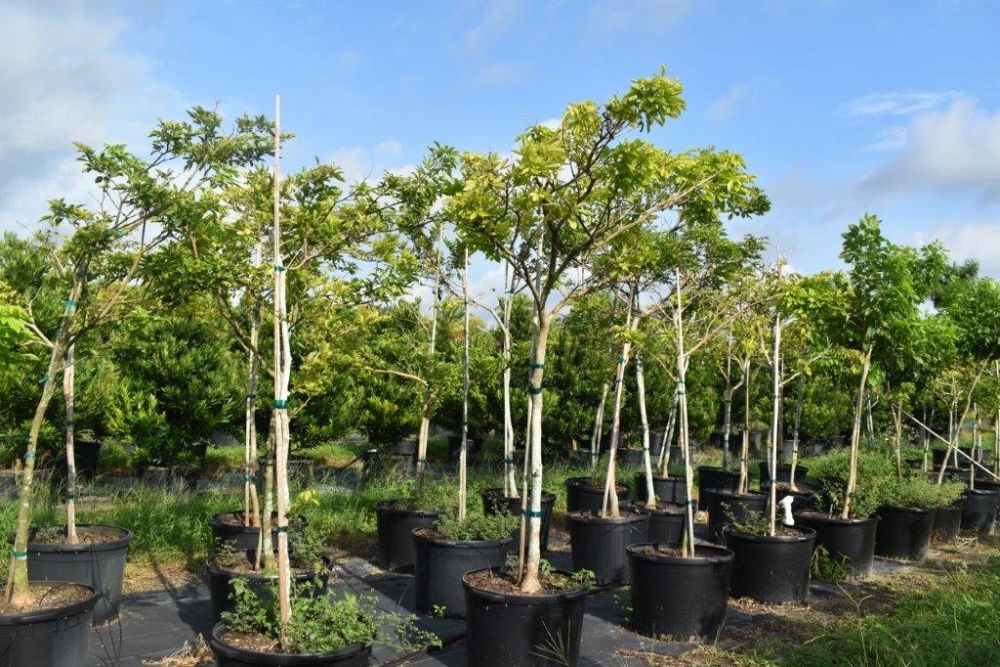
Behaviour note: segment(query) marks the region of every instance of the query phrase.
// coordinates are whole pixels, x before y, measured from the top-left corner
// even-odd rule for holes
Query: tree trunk
[[[595,414],[595,420],[592,432],[590,452],[591,454],[591,470],[596,469],[598,463],[600,446],[602,435],[604,415],[609,386],[606,380],[602,385],[601,398]]]
[[[792,458],[790,474],[790,489],[797,492],[796,477],[796,473],[799,455],[799,446],[801,419],[804,399],[804,389],[801,381],[796,393],[795,410],[793,425],[793,437]]]
[[[74,410],[75,388],[74,384],[75,368],[75,345],[70,345],[67,350],[65,358],[66,367],[63,372],[63,389],[65,409],[66,437],[67,485],[66,518],[67,544],[79,544],[76,526],[75,500],[77,493],[77,470],[75,460],[75,441]]]
[[[902,458],[901,454],[902,442],[902,404],[901,400],[896,400],[893,410],[894,432],[894,450],[897,473],[897,477],[901,480],[903,473]]]
[[[503,302],[502,317],[503,352],[504,370],[502,378],[503,384],[504,436],[504,463],[503,486],[505,497],[519,497],[514,466],[514,431],[512,418],[511,395],[511,380],[512,342],[510,329],[513,301],[513,289],[507,288],[507,299]],[[509,264],[505,264],[505,285],[513,285],[509,276],[511,272]]]
[[[773,399],[771,424],[772,440],[769,454],[770,464],[769,468],[770,476],[769,503],[769,535],[773,537],[776,533],[777,474],[779,431],[779,424],[781,417],[782,398],[781,387],[781,333],[782,335],[780,313],[776,313],[773,328],[773,347],[772,352],[773,374]]]
[[[627,339],[623,342],[615,373],[612,424],[612,429],[609,447],[609,455],[601,517],[609,516],[619,519],[620,515],[616,490],[616,460],[620,431],[621,409],[624,385],[624,373],[629,359],[631,347],[631,340]],[[637,316],[634,320],[632,303],[636,296],[634,291],[630,294],[626,324],[626,328],[629,332],[633,331],[633,323],[638,321]]]
[[[422,495],[425,475],[430,423],[432,411],[432,388],[429,382],[425,385],[424,399],[421,414],[421,420],[418,438],[417,465],[417,499]],[[430,338],[428,346],[429,363],[433,363],[436,347],[436,341],[441,295],[441,250],[440,246],[441,232],[439,232],[438,245],[435,267],[435,276]]]
[[[846,487],[841,518],[846,519],[850,518],[851,503],[857,484],[857,468],[862,420],[868,375],[870,370],[873,347],[869,345],[865,352],[856,404],[852,431],[848,482]]]
[[[537,304],[538,327],[530,369],[528,391],[531,399],[530,410],[530,475],[531,489],[528,497],[527,546],[527,555],[524,575],[521,582],[521,591],[527,594],[537,594],[541,589],[539,574],[541,557],[540,544],[540,528],[542,512],[542,426],[544,366],[546,357],[547,341],[550,329],[550,314],[544,310],[545,304]]]
[[[251,319],[250,336],[251,348],[248,359],[247,386],[245,405],[244,508],[244,526],[260,527],[261,523],[259,503],[255,476],[258,454],[256,423],[256,396],[259,380],[260,358],[258,345],[260,324],[262,319],[260,301],[255,299]]]
[[[644,374],[641,354],[637,354],[635,363],[636,367],[636,380],[643,441],[643,459],[647,497],[647,507],[656,508],[656,501],[653,480],[652,463],[650,453],[650,435],[645,394]]]
[[[730,460],[729,441],[731,426],[732,398],[734,391],[732,385],[732,354],[731,356],[733,341],[732,331],[730,330],[727,335],[727,351],[725,371],[724,406],[722,432],[722,447],[723,451],[722,460],[722,466],[724,470],[729,470],[731,462]]]
[[[468,251],[466,248],[463,269],[463,307],[464,311],[463,330],[463,398],[462,429],[459,462],[459,492],[458,521],[466,519],[467,507],[467,467],[468,445],[468,416],[470,385],[470,346],[469,342],[470,332],[469,298],[468,283]]]
[[[682,547],[682,556],[695,556],[694,516],[692,491],[694,486],[693,471],[689,447],[688,418],[688,410],[686,392],[686,377],[687,359],[685,351],[683,328],[682,284],[680,271],[675,269],[675,281],[677,293],[677,304],[674,313],[674,321],[676,333],[676,353],[679,405],[679,440],[684,461],[687,495],[685,508],[686,514],[686,529]]]
[[[679,407],[680,395],[678,385],[675,384],[674,399],[672,403],[665,432],[663,437],[660,457],[661,475],[669,478],[670,451],[673,441],[673,437],[676,426],[676,420]]]
[[[76,305],[82,290],[82,279],[78,277],[74,280],[51,352],[43,385],[42,394],[36,407],[29,432],[19,493],[14,543],[8,576],[6,599],[15,605],[27,605],[31,600],[27,568],[27,549],[31,512],[31,500],[35,459],[41,426],[55,390],[55,378],[58,372],[58,364],[63,358],[70,344],[70,330],[76,311]],[[85,275],[87,265],[77,267],[76,276]]]
[[[738,487],[739,494],[746,494],[749,490],[749,467],[750,427],[751,423],[750,400],[751,383],[750,357],[748,356],[742,360],[741,367],[744,392],[744,408],[740,463],[740,473]]]

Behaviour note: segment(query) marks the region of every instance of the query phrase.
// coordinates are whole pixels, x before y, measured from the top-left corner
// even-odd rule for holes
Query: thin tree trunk
[[[750,437],[750,402],[751,380],[750,357],[748,356],[741,361],[744,393],[744,408],[740,463],[740,473],[738,487],[739,494],[746,494],[749,490],[749,459]]]
[[[732,330],[730,329],[727,334],[727,351],[725,373],[724,406],[722,433],[722,447],[723,451],[722,466],[724,470],[729,470],[731,462],[731,457],[729,449],[729,441],[731,426],[732,398],[734,391],[732,385],[732,353],[733,339]]]
[[[973,461],[978,461],[977,452],[977,448],[980,435],[979,430],[979,425],[978,404],[974,404],[973,411],[973,425],[972,442],[970,452]],[[969,489],[975,489],[975,480],[976,466],[970,462],[969,467]]]
[[[550,317],[543,304],[537,304],[539,322],[531,368],[528,391],[531,399],[530,477],[531,484],[527,522],[527,556],[524,576],[521,583],[521,591],[527,594],[535,594],[541,590],[539,571],[541,558],[540,543],[540,525],[542,502],[542,427],[544,366],[546,357],[547,341],[550,329]]]
[[[901,479],[903,474],[901,450],[902,446],[902,402],[898,399],[895,403],[893,410],[894,434],[894,450],[897,473],[897,477]]]
[[[675,383],[674,397],[668,417],[667,425],[663,437],[660,457],[661,475],[667,479],[669,476],[670,452],[674,439],[673,437],[676,426],[676,420],[679,407],[680,396],[678,387]]]
[[[418,438],[417,465],[417,499],[422,496],[425,474],[433,394],[430,382],[425,385],[424,399],[421,414],[421,420]],[[429,362],[433,363],[435,354],[437,333],[441,296],[441,233],[439,230],[438,246],[435,265],[435,277],[430,338],[428,346]]]
[[[968,391],[964,409],[956,423],[954,421],[954,427],[955,434],[950,440],[944,459],[938,472],[937,483],[939,485],[943,484],[945,471],[949,460],[953,454],[957,462],[959,442],[961,431],[961,427],[968,415],[972,402],[975,390],[980,380],[988,365],[988,362],[980,367],[973,380]],[[958,398],[952,403],[957,407]],[[969,465],[974,467],[971,461]]]
[[[682,556],[695,556],[694,512],[692,492],[694,484],[693,471],[689,447],[688,418],[688,409],[686,393],[686,375],[687,361],[684,344],[682,290],[681,275],[679,269],[674,271],[677,296],[677,304],[674,313],[674,321],[676,333],[677,371],[679,403],[679,439],[685,466],[686,494],[686,525],[685,538],[682,545]]]
[[[643,462],[645,474],[645,480],[647,495],[647,507],[656,508],[656,500],[653,480],[652,463],[650,453],[650,434],[645,396],[644,372],[641,354],[637,354],[635,363],[636,367],[636,378],[638,401],[643,439]]]
[[[55,378],[58,372],[58,365],[65,355],[70,343],[70,330],[76,311],[76,305],[82,291],[82,275],[86,275],[87,265],[78,267],[51,351],[41,395],[30,426],[18,499],[18,508],[13,549],[8,574],[6,600],[17,606],[29,604],[31,600],[27,567],[27,550],[31,511],[31,501],[35,460],[40,431],[47,409],[55,392]]]
[[[591,446],[590,450],[591,456],[591,468],[596,469],[599,459],[605,409],[607,397],[609,390],[609,385],[606,380],[602,385],[601,398],[595,414],[595,420],[591,438]]]
[[[606,518],[610,512],[611,518],[619,518],[620,514],[616,490],[617,486],[616,477],[617,453],[620,431],[621,409],[624,385],[624,373],[629,359],[631,347],[631,340],[627,339],[623,342],[615,373],[611,437],[609,447],[609,456],[601,516]],[[633,302],[636,296],[633,290],[629,297],[628,312],[626,318],[626,329],[631,332],[637,319],[633,319]]]
[[[777,474],[779,429],[779,424],[781,417],[782,398],[781,387],[781,337],[782,331],[780,313],[776,311],[773,329],[773,348],[772,352],[773,374],[773,399],[771,424],[772,440],[769,455],[769,473],[770,478],[769,499],[769,535],[773,537],[776,533]]]
[[[467,467],[468,445],[468,416],[470,385],[470,324],[468,278],[468,249],[465,249],[462,284],[464,317],[463,324],[463,402],[461,442],[459,460],[459,494],[458,521],[465,520],[467,511]]]
[[[795,411],[793,425],[793,438],[792,457],[790,475],[790,489],[797,492],[796,476],[799,454],[799,449],[800,429],[804,398],[804,390],[800,381],[796,394]]]
[[[70,345],[67,350],[65,360],[66,366],[63,372],[63,389],[65,409],[66,437],[67,483],[66,518],[67,544],[78,544],[79,540],[76,528],[76,509],[75,500],[77,493],[77,471],[75,459],[75,441],[74,408],[75,388],[74,384],[75,368],[75,345]]]
[[[256,395],[258,387],[260,363],[259,348],[259,332],[261,321],[261,308],[259,300],[255,299],[250,325],[250,336],[251,348],[248,359],[247,388],[245,406],[244,509],[244,526],[260,527],[261,523],[259,503],[255,476],[258,454],[256,424]]]
[[[846,519],[850,518],[851,503],[857,484],[857,469],[860,441],[861,427],[868,375],[870,370],[873,347],[869,345],[865,353],[859,386],[858,396],[855,408],[854,423],[852,429],[849,475],[846,488],[841,518]]]
[[[509,264],[505,263],[505,285],[508,285],[507,297],[503,304],[502,315],[503,355],[504,367],[503,378],[504,440],[504,464],[503,487],[505,497],[519,497],[514,465],[514,432],[512,416],[511,395],[511,382],[512,342],[510,330],[513,302],[513,290],[512,273]]]

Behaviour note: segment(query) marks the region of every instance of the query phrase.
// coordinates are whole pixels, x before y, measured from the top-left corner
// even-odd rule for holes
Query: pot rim
[[[308,659],[313,659],[317,661],[343,658],[353,655],[371,648],[371,645],[355,644],[328,652],[299,654],[277,653],[264,653],[238,648],[226,643],[220,636],[226,629],[224,621],[219,621],[213,626],[210,638],[211,648],[226,657],[237,659],[250,657],[260,665],[278,665],[295,664],[287,662],[291,658]]]
[[[445,512],[442,510],[433,510],[407,509],[399,506],[402,501],[396,500],[389,500],[376,503],[375,508],[377,513],[401,515],[416,517],[425,517],[436,518],[441,516]]]
[[[727,540],[731,538],[745,542],[760,543],[794,544],[814,541],[816,536],[816,530],[805,526],[791,526],[803,533],[795,536],[787,535],[751,535],[737,532],[732,529],[730,524],[724,524],[722,531]]]
[[[88,585],[71,582],[47,581],[43,582],[28,582],[56,586],[60,585],[73,586],[86,589],[91,592],[91,596],[84,600],[60,607],[22,613],[12,613],[0,614],[0,627],[11,627],[72,617],[84,613],[95,606],[102,596],[101,592]]]
[[[746,493],[739,493],[723,488],[712,488],[706,489],[706,493],[710,493],[719,496],[723,496],[737,498],[762,498],[766,501],[770,495],[760,491],[749,491]]]
[[[602,517],[592,511],[580,510],[567,513],[566,516],[567,521],[586,524],[599,524],[603,523],[612,524],[626,524],[638,522],[648,521],[649,515],[636,511],[627,508],[620,517]]]
[[[481,495],[484,497],[488,496],[492,499],[499,498],[506,500],[512,500],[515,498],[509,498],[503,494],[503,489],[498,487],[492,487],[481,490]],[[554,502],[557,498],[557,494],[547,491],[543,491],[542,495],[543,501],[550,500]],[[523,500],[520,495],[516,500]]]
[[[888,505],[880,506],[876,511],[876,513],[884,511],[892,512],[924,515],[932,513],[938,508],[923,508],[890,504]]]
[[[690,557],[673,556],[657,553],[653,554],[639,551],[645,547],[653,546],[658,547],[662,546],[676,549],[676,547],[660,543],[644,543],[625,547],[628,557],[653,563],[697,567],[702,567],[734,561],[735,553],[731,550],[721,546],[702,543],[696,543],[696,554],[700,551],[708,551],[709,555],[697,555]]]
[[[963,494],[990,495],[1000,495],[1000,488],[984,489],[977,488],[973,489],[965,488]]]
[[[675,482],[685,483],[686,479],[682,476],[675,475],[673,476],[665,476],[655,473],[652,476],[654,481],[667,482]],[[639,472],[634,475],[634,479],[645,479],[645,472]]]
[[[421,541],[439,547],[449,547],[459,549],[475,550],[502,547],[512,542],[512,537],[508,537],[498,540],[455,540],[444,538],[439,538],[418,534],[418,531],[422,531],[427,529],[418,527],[411,531],[412,538],[416,541]]]
[[[732,470],[728,470],[720,466],[703,465],[697,467],[696,471],[700,472],[703,470],[714,472],[724,473],[728,475],[734,475],[738,477],[740,473],[737,471]]]
[[[875,514],[863,519],[853,518],[844,519],[838,516],[834,517],[815,515],[805,515],[800,512],[794,512],[793,517],[800,518],[804,521],[822,523],[826,525],[839,525],[844,526],[861,525],[868,526],[879,522],[882,518]]]
[[[225,523],[223,517],[232,516],[242,516],[246,510],[233,510],[214,514],[209,520],[210,527],[220,527],[232,530],[239,530],[258,531],[259,527],[236,525]],[[297,515],[293,517],[288,517],[290,527],[304,526],[308,525],[308,521],[304,515]],[[278,512],[274,511],[271,516],[275,516]],[[277,526],[272,526],[273,531]]]
[[[133,532],[126,528],[102,524],[77,524],[77,528],[106,528],[120,531],[122,537],[111,542],[70,544],[66,543],[48,543],[32,541],[32,537],[39,529],[35,529],[29,534],[28,545],[28,552],[49,553],[70,553],[116,551],[126,547],[134,538]],[[8,543],[13,544],[14,536],[8,538]],[[57,526],[63,528],[66,526]]]
[[[491,601],[508,605],[525,606],[551,604],[573,601],[586,597],[593,590],[590,586],[575,590],[556,593],[548,593],[536,595],[502,593],[477,587],[469,583],[466,578],[471,574],[487,571],[495,572],[500,568],[484,568],[467,572],[462,578],[463,588],[471,595]],[[554,571],[567,576],[572,576],[572,573],[560,569]]]
[[[662,503],[679,508],[680,511],[672,511],[656,507],[652,508],[648,507],[641,501],[633,501],[630,505],[631,510],[638,513],[647,513],[651,515],[655,514],[657,515],[676,516],[682,518],[686,517],[684,510],[684,504],[669,502]]]
[[[589,476],[580,476],[578,477],[570,477],[565,479],[564,483],[567,487],[572,486],[587,488],[604,492],[604,486],[594,482],[592,480]],[[616,482],[616,490],[619,495],[622,493],[628,493],[629,490],[627,486]]]
[[[264,583],[276,580],[278,576],[277,572],[266,574],[262,572],[239,572],[215,565],[212,561],[214,557],[210,556],[205,562],[206,569],[209,573],[218,575],[227,576],[231,578],[241,578],[253,581]],[[306,572],[292,573],[292,579],[296,581],[308,581],[322,576],[322,570],[316,569],[310,569]],[[322,557],[325,568],[328,570],[333,566],[333,560],[327,554]]]

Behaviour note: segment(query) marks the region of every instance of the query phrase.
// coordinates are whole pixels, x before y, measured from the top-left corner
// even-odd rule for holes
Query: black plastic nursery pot
[[[388,569],[405,569],[414,567],[416,556],[412,534],[415,528],[431,528],[436,524],[443,512],[408,509],[395,502],[388,502],[376,504],[378,552],[382,566]]]
[[[795,534],[778,534],[774,536],[749,535],[734,531],[728,525],[723,531],[726,547],[734,553],[733,568],[730,589],[733,598],[748,598],[767,604],[802,603],[806,600],[809,588],[811,560],[816,536],[814,529],[803,527],[781,527],[780,532]]]
[[[528,595],[493,591],[471,584],[468,579],[472,573],[462,580],[466,598],[466,628],[467,664],[478,666],[526,666],[531,667],[576,665],[579,659],[581,632],[588,589],[538,595]]]
[[[98,440],[76,440],[74,444],[74,461],[79,475],[86,479],[92,479],[98,475],[99,456],[102,446],[102,442]]]
[[[709,539],[718,544],[723,544],[722,528],[728,523],[745,521],[755,513],[762,513],[767,506],[768,496],[762,493],[738,494],[734,491],[715,489],[707,493],[707,503]]]
[[[960,448],[962,453],[957,453],[952,449],[948,462],[948,466],[968,470],[970,465],[969,458],[973,455],[970,448]],[[936,448],[931,450],[932,454],[932,459],[935,470],[939,469],[942,463],[944,462],[947,449],[942,448],[940,449]],[[981,451],[977,456],[978,461],[983,460]]]
[[[961,522],[963,511],[963,504],[960,500],[958,503],[942,507],[936,508],[934,512],[932,535],[932,541],[941,543],[953,541],[959,537],[961,529]]]
[[[722,626],[726,615],[734,555],[730,550],[719,547],[697,545],[694,557],[682,557],[671,548],[667,554],[659,550],[660,544],[631,545],[627,551],[631,576],[632,629],[643,635],[658,638],[668,637],[685,640],[691,637],[713,638]]]
[[[482,490],[482,497],[485,514],[490,515],[500,513],[505,511],[514,516],[521,516],[523,510],[522,497],[505,497],[502,489],[496,488]],[[542,499],[541,538],[541,548],[543,552],[548,550],[549,537],[552,519],[553,510],[557,497],[554,493],[543,492]],[[515,534],[519,534],[521,528],[515,529]]]
[[[260,527],[245,526],[243,520],[245,515],[243,511],[217,513],[210,519],[209,523],[213,536],[213,549],[222,544],[229,544],[235,551],[246,551],[255,550],[259,547]],[[294,542],[297,534],[301,534],[305,529],[308,522],[304,516],[289,518],[289,539]],[[277,544],[277,515],[275,512],[272,516],[272,544]]]
[[[737,493],[739,486],[739,472],[726,470],[718,467],[706,466],[699,466],[697,470],[698,508],[706,511],[708,507],[708,491],[718,489]]]
[[[685,476],[664,477],[654,474],[653,478],[654,494],[658,500],[671,503],[685,503],[687,499],[687,486]],[[635,498],[639,501],[647,501],[647,496],[646,478],[645,473],[637,473],[634,478]]]
[[[782,483],[791,483],[791,464],[779,464],[777,468],[777,477],[775,481]],[[769,472],[770,467],[768,461],[760,461],[758,466],[760,475],[761,485],[768,484],[771,478]],[[808,468],[797,464],[796,469],[796,482],[800,481],[806,478],[808,472]]]
[[[934,510],[928,509],[891,506],[882,506],[876,512],[880,519],[876,532],[875,555],[887,558],[919,561],[925,558],[930,547],[934,518]]]
[[[795,515],[796,525],[812,528],[816,533],[815,546],[824,546],[830,559],[842,564],[848,574],[853,577],[864,578],[871,574],[873,562],[877,527],[880,518],[876,515],[863,519],[842,519],[838,517],[832,517],[816,512],[803,512]]]
[[[1000,490],[992,489],[967,489],[964,493],[964,500],[961,521],[961,528],[974,530],[986,533],[992,533],[1000,504]]]
[[[93,611],[93,623],[99,624],[117,616],[122,597],[122,590],[128,547],[134,536],[128,529],[98,525],[78,525],[77,530],[81,543],[77,544],[40,542],[29,539],[28,548],[28,580],[43,582],[70,582],[90,587],[100,594]],[[105,542],[87,541],[87,533],[111,533],[116,538]]]
[[[576,512],[581,511],[585,512],[594,511],[600,512],[602,508],[604,495],[604,487],[602,483],[595,484],[590,477],[574,477],[565,479],[567,494],[567,512]],[[620,505],[628,502],[629,492],[628,488],[622,485],[617,485],[616,490]]]
[[[254,667],[259,666],[302,667],[364,667],[369,664],[371,657],[371,645],[358,644],[328,652],[307,654],[262,653],[240,648],[226,641],[225,633],[226,629],[225,623],[219,622],[212,629],[209,645],[215,656],[217,667]]]
[[[498,568],[503,566],[512,544],[512,539],[467,541],[451,540],[435,537],[432,529],[414,529],[413,536],[416,552],[415,577],[415,601],[417,612],[449,617],[464,617],[466,612],[465,594],[461,584],[466,573],[477,570]]]
[[[0,667],[77,667],[88,663],[90,640],[94,609],[102,595],[90,587],[68,582],[49,582],[42,584],[32,583],[32,587],[41,586],[48,588],[64,585],[77,585],[89,595],[83,599],[57,608],[18,613],[0,614]]]
[[[574,571],[585,569],[594,572],[597,585],[608,586],[623,585],[627,583],[629,574],[626,549],[630,546],[647,542],[650,514],[624,511],[619,518],[601,517],[593,513],[571,513],[567,515]]]
[[[247,583],[247,587],[263,599],[273,596],[277,577],[277,573],[249,572],[238,572],[217,566],[210,558],[206,563],[206,572],[212,605],[214,622],[218,622],[223,612],[232,611],[235,607],[235,603],[231,596],[233,579],[242,579]],[[331,561],[324,559],[325,565],[323,571],[293,571],[292,586],[294,590],[303,590],[309,597],[316,597],[326,593]]]
[[[622,467],[629,468],[639,468],[644,466],[644,450],[641,448],[627,448],[623,447],[618,449],[618,462]],[[650,453],[651,460],[655,457],[651,446]]]
[[[809,508],[817,494],[816,490],[805,484],[797,482],[795,491],[791,491],[789,483],[779,482],[776,492],[776,496],[778,501],[789,495],[793,497],[792,507],[793,511],[801,511]],[[761,492],[769,497],[770,487],[768,484],[761,485]]]
[[[680,546],[683,540],[686,516],[683,505],[672,503],[659,502],[655,508],[650,508],[643,504],[636,502],[631,506],[634,511],[649,514],[648,541],[652,543],[673,546]]]

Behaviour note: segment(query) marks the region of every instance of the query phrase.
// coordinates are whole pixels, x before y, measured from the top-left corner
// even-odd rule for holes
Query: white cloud
[[[561,127],[562,123],[562,117],[554,117],[542,121],[537,124],[553,130],[557,130]]]
[[[964,96],[960,91],[933,91],[903,92],[897,92],[873,93],[857,98],[843,105],[842,110],[846,114],[854,116],[870,116],[891,115],[898,116],[911,115],[942,107]]]
[[[403,155],[403,148],[400,142],[392,140],[379,142],[373,148],[359,147],[343,147],[335,150],[331,156],[330,161],[341,168],[346,182],[350,184],[365,181],[373,181],[379,179],[384,172],[389,172],[404,175],[414,172],[415,165],[404,163],[401,159]]]
[[[480,83],[491,85],[504,85],[522,82],[527,76],[530,70],[527,66],[511,64],[495,64],[486,67],[478,71],[476,78]]]
[[[736,105],[746,98],[749,88],[748,83],[738,83],[731,88],[727,94],[713,103],[710,108],[709,113],[714,120],[721,120],[729,116]]]
[[[1000,112],[989,112],[980,108],[974,99],[965,98],[953,102],[947,109],[931,111],[915,116],[907,129],[905,144],[890,160],[860,182],[863,190],[876,193],[903,191],[954,193],[959,192],[975,194],[988,203],[1000,200]]]
[[[689,0],[593,0],[588,10],[588,20],[593,27],[602,32],[622,32],[632,30],[660,30],[673,27],[688,14],[692,4]]]
[[[137,150],[146,144],[145,136],[157,117],[169,115],[181,107],[178,93],[151,80],[144,60],[119,49],[119,37],[129,28],[121,19],[105,10],[105,4],[61,1],[39,3],[16,1],[0,3],[0,41],[5,48],[0,64],[0,88],[3,92],[3,103],[0,107],[0,228],[19,229],[31,228],[46,208],[46,199],[61,196],[71,200],[86,202],[88,180],[79,173],[72,141],[96,144],[107,142],[124,143]]]
[[[905,126],[890,126],[881,130],[874,142],[865,147],[867,151],[880,151],[895,150],[905,146],[909,136],[908,128]]]
[[[466,47],[472,51],[480,52],[487,45],[499,39],[513,22],[521,3],[517,0],[490,0],[485,15],[481,21],[465,33],[464,40]]]
[[[996,276],[1000,275],[1000,222],[976,222],[972,223],[942,224],[927,231],[914,233],[913,243],[920,245],[938,240],[947,248],[952,259],[957,261],[976,260],[984,273]]]

